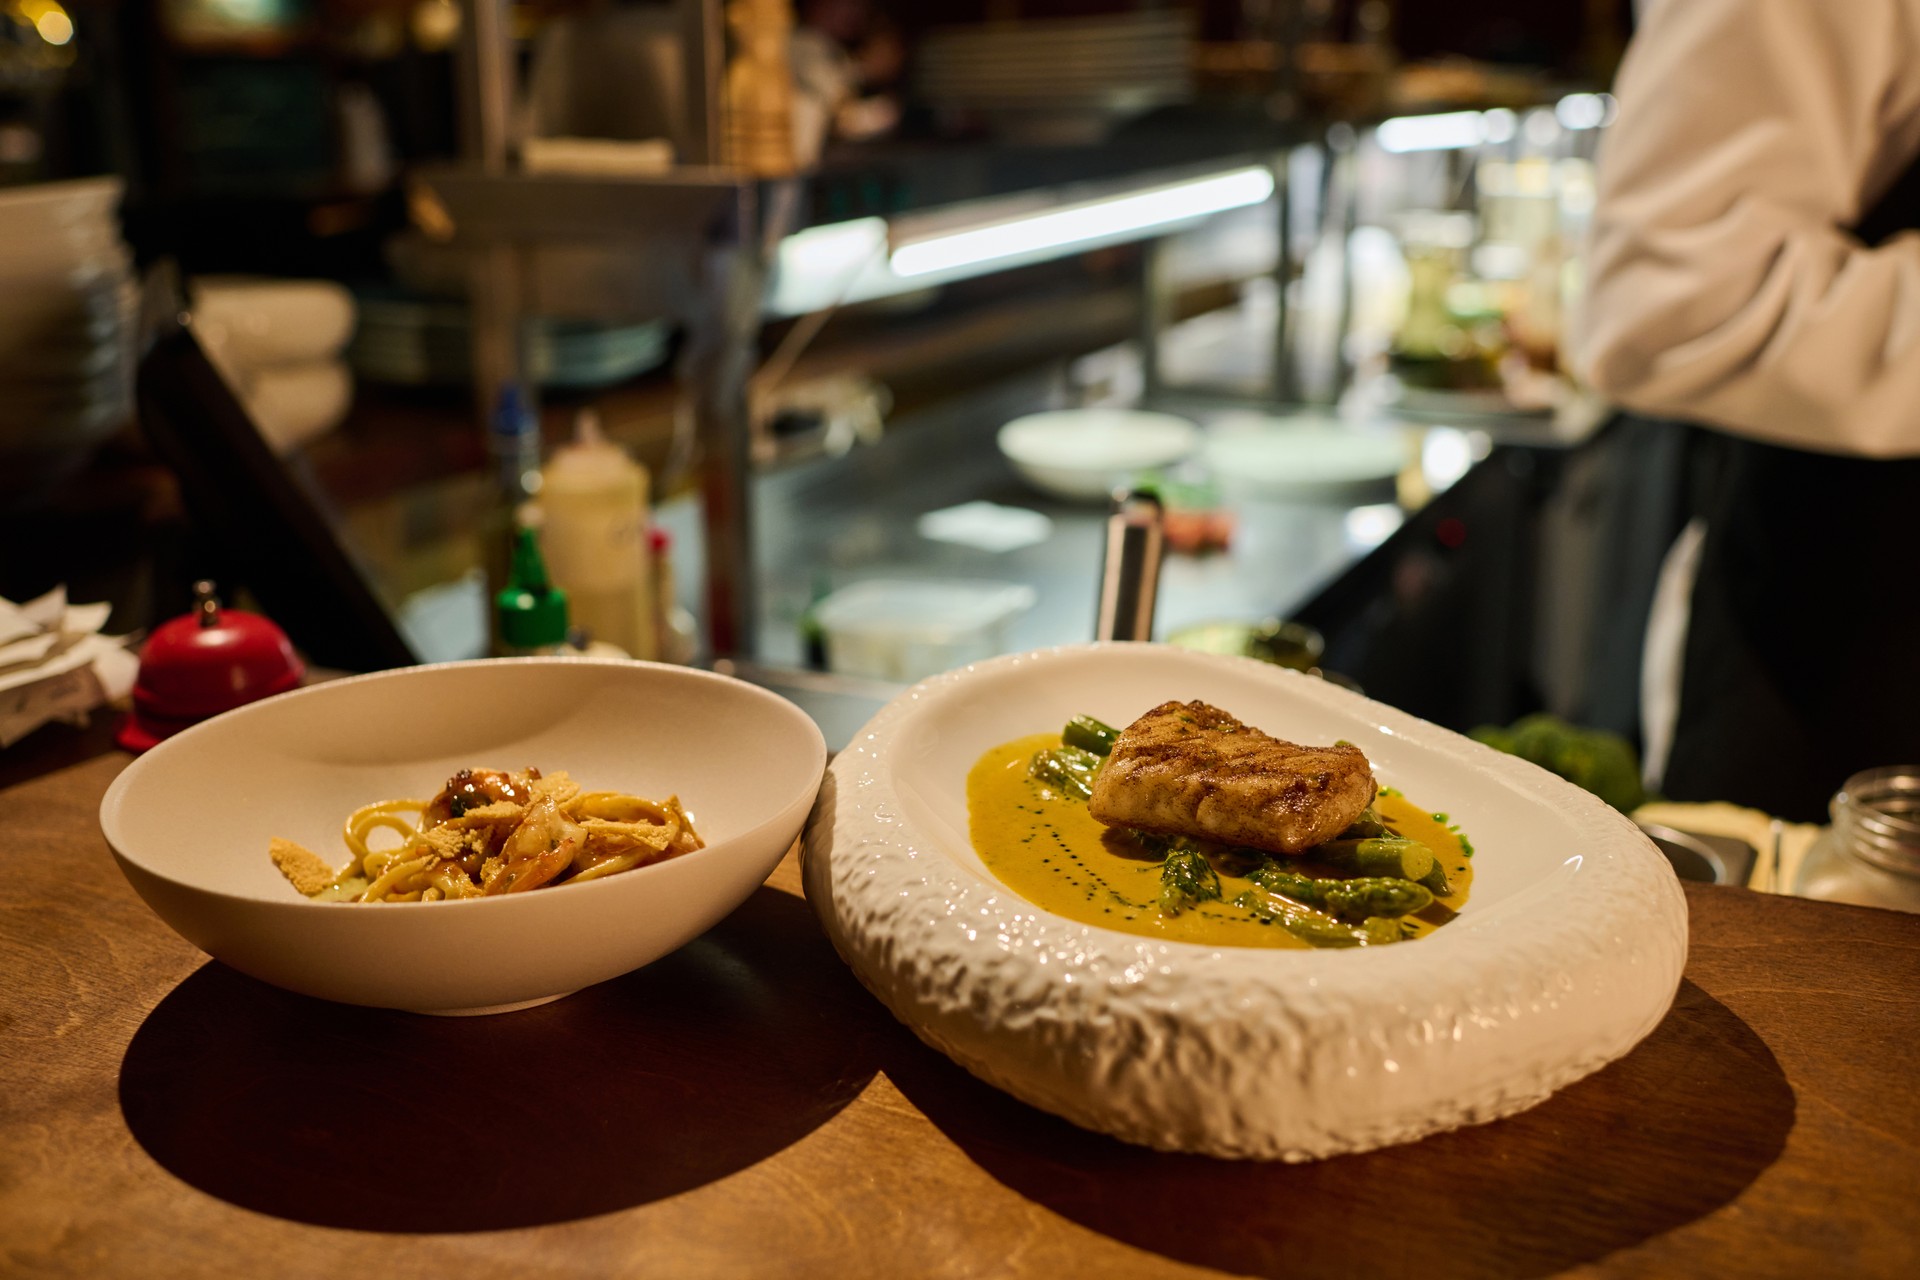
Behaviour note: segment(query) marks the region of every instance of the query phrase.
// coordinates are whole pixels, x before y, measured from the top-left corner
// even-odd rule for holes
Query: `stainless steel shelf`
[[[479,245],[524,245],[585,240],[622,242],[735,238],[752,225],[758,184],[725,169],[683,167],[659,176],[612,177],[543,173],[492,174],[467,166],[425,166],[412,171],[412,178],[431,192],[450,216],[457,239]]]

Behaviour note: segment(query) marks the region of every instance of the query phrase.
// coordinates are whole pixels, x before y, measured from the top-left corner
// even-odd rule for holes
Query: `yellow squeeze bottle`
[[[550,574],[569,596],[572,622],[596,642],[613,645],[636,658],[651,659],[656,656],[646,538],[649,523],[647,472],[616,444],[603,438],[596,415],[588,409],[577,417],[575,441],[558,448],[543,470],[539,502],[543,514],[542,537]]]

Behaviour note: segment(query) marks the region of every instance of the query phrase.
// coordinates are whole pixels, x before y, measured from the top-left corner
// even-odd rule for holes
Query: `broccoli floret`
[[[1616,734],[1576,727],[1546,713],[1524,717],[1507,730],[1494,726],[1480,726],[1470,734],[1477,740],[1532,762],[1587,790],[1622,812],[1630,812],[1645,801],[1637,756],[1632,747]]]
[[[1470,730],[1468,736],[1474,740],[1507,754],[1518,754],[1512,732],[1505,727],[1492,725],[1481,725]]]

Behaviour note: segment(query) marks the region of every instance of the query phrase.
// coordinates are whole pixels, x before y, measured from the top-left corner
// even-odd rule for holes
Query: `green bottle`
[[[540,549],[536,530],[522,525],[515,534],[508,584],[495,598],[497,628],[502,656],[568,655],[578,653],[569,643],[569,612],[566,592],[551,582]]]

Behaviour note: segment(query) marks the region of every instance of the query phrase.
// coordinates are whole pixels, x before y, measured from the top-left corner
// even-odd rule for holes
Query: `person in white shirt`
[[[1663,593],[1686,604],[1684,624],[1657,606],[1647,673],[1657,678],[1662,640],[1682,670],[1670,733],[1656,703],[1646,729],[1651,750],[1665,758],[1664,789],[1676,799],[1732,799],[1795,817],[1817,817],[1848,772],[1871,765],[1920,762],[1920,230],[1920,0],[1656,0],[1646,11],[1617,81],[1618,116],[1603,145],[1577,360],[1588,381],[1628,409],[1703,426],[1695,456],[1695,518],[1663,575]]]

